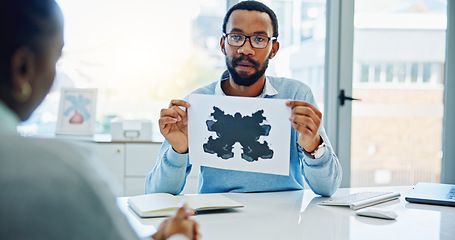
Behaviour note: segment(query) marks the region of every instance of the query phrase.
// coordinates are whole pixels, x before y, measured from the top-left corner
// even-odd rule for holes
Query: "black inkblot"
[[[213,106],[214,112],[210,114],[214,120],[207,120],[206,124],[209,131],[216,132],[217,138],[210,136],[207,142],[203,146],[204,152],[212,154],[217,154],[217,156],[225,160],[233,157],[234,153],[232,152],[233,146],[238,141],[242,147],[243,152],[240,156],[248,162],[258,161],[259,157],[263,159],[271,159],[274,152],[269,147],[267,142],[262,143],[258,142],[260,136],[268,136],[271,128],[271,126],[267,124],[260,124],[267,119],[263,116],[264,110],[259,110],[250,116],[243,116],[238,112],[233,115],[226,114],[216,106]]]

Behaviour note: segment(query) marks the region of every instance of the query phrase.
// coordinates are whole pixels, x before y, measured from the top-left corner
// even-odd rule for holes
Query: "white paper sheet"
[[[192,105],[188,109],[188,120],[189,156],[191,164],[225,169],[283,175],[289,175],[289,165],[291,124],[289,120],[291,109],[285,105],[286,100],[257,98],[217,96],[209,95],[191,94],[188,101]]]

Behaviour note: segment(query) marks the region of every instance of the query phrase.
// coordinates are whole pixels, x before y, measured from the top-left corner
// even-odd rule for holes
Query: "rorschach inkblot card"
[[[289,161],[291,125],[289,118],[291,114],[291,108],[285,105],[286,99],[272,99],[191,94],[188,101],[191,105],[188,109],[188,121],[189,155],[190,163],[199,166],[205,166],[224,169],[284,175],[289,175]]]

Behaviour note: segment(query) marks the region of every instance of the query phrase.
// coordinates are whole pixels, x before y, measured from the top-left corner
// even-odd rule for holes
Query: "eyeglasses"
[[[240,47],[244,45],[246,41],[246,39],[249,39],[250,43],[253,48],[262,49],[266,48],[270,40],[273,40],[271,41],[278,39],[275,37],[269,37],[261,35],[253,35],[249,36],[242,34],[235,33],[231,33],[227,34],[228,33],[223,33],[223,36],[227,39],[227,43],[231,46],[238,47]]]

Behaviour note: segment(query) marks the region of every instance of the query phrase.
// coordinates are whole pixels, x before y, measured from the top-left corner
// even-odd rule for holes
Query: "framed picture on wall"
[[[64,88],[61,93],[56,132],[56,134],[81,135],[93,135],[94,133],[96,121],[96,111],[97,89]]]

